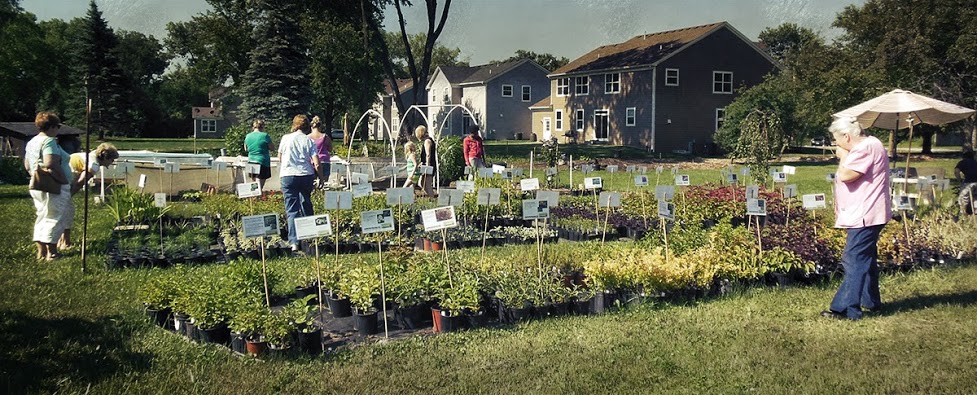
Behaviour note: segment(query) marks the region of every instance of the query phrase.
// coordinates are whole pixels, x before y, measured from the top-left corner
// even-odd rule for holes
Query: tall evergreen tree
[[[308,46],[299,26],[301,13],[300,0],[256,0],[260,18],[254,34],[257,45],[250,53],[250,65],[243,78],[240,93],[242,100],[240,111],[240,119],[246,122],[252,119],[259,118],[274,120],[287,119],[299,113],[308,113],[312,99],[306,72],[308,64]]]
[[[120,67],[115,51],[118,44],[117,38],[103,17],[94,0],[92,0],[84,22],[83,33],[79,40],[76,53],[81,77],[73,90],[79,93],[80,105],[71,106],[68,116],[73,119],[84,119],[84,93],[87,89],[88,95],[92,102],[91,127],[99,132],[99,139],[104,139],[106,130],[116,134],[129,134],[131,125],[126,120],[134,115],[126,105],[130,98],[129,89],[130,85]]]

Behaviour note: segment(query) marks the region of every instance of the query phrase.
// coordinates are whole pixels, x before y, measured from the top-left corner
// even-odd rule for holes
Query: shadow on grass
[[[20,393],[57,392],[61,384],[95,383],[117,374],[145,371],[150,367],[149,355],[130,351],[125,341],[131,336],[119,327],[120,317],[106,317],[95,322],[77,318],[47,319],[29,316],[19,312],[2,311],[0,315],[0,331],[5,341],[4,348],[0,355],[0,393]]]
[[[917,296],[885,303],[883,310],[878,314],[884,316],[888,316],[915,310],[919,310],[944,305],[949,305],[967,307],[977,305],[977,290],[972,291],[962,292],[940,295],[933,295]]]

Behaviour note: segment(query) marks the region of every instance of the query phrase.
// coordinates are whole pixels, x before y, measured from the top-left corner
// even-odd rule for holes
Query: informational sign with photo
[[[748,185],[745,190],[746,198],[747,199],[758,199],[759,197],[759,187],[756,185]]]
[[[621,196],[620,192],[602,191],[598,197],[599,207],[621,207]]]
[[[155,193],[154,196],[154,206],[157,207],[162,208],[166,207],[167,203],[167,194],[165,193]]]
[[[479,168],[478,171],[478,176],[481,178],[493,178],[495,173],[492,168],[485,167],[483,168]]]
[[[415,201],[414,189],[409,187],[407,188],[391,188],[386,190],[386,197],[387,205],[393,206],[403,204],[413,204]]]
[[[539,189],[539,178],[528,178],[520,180],[520,185],[521,191],[534,191]]]
[[[647,175],[638,175],[634,177],[634,182],[635,186],[639,187],[643,187],[648,186],[649,183]]]
[[[473,193],[475,190],[475,181],[460,180],[455,182],[456,189],[457,189],[466,193]]]
[[[689,175],[676,175],[675,178],[675,185],[678,186],[689,186],[690,184],[690,179]]]
[[[663,200],[658,200],[658,216],[666,220],[674,221],[674,204],[670,202]]]
[[[784,187],[783,196],[785,199],[789,199],[796,198],[797,196],[797,185],[795,184],[789,184]]]
[[[549,217],[549,208],[547,200],[527,199],[522,201],[522,212],[524,220],[537,219],[544,219]]]
[[[179,173],[180,171],[180,164],[177,162],[168,162],[170,163],[165,163],[163,166],[163,172],[166,173]]]
[[[330,210],[345,210],[352,209],[353,194],[348,191],[326,191],[324,197],[325,209]]]
[[[560,197],[559,192],[553,191],[546,191],[540,190],[536,192],[536,199],[547,202],[549,207],[559,207],[559,199]]]
[[[247,183],[241,183],[236,185],[237,194],[239,198],[243,198],[260,197],[262,193],[259,182],[249,182]]]
[[[912,201],[908,195],[901,194],[893,196],[893,200],[895,204],[895,209],[899,211],[912,211],[913,209],[912,205]]]
[[[787,181],[787,174],[782,172],[774,172],[773,176],[772,177],[774,182],[777,183],[786,183]]]
[[[442,188],[439,193],[438,198],[438,206],[461,206],[464,201],[464,192],[460,190],[456,189],[452,189]]]
[[[675,190],[674,186],[668,185],[658,185],[655,189],[655,195],[657,200],[672,200],[675,194]]]
[[[482,188],[477,191],[477,205],[498,205],[500,201],[501,192],[501,188]]]
[[[323,215],[318,215],[295,218],[296,236],[299,240],[303,240],[321,237],[332,236],[332,228],[330,218],[328,214]]]
[[[145,188],[147,184],[148,178],[146,174],[141,174],[139,178],[138,185],[139,188]]]
[[[425,165],[419,165],[417,167],[419,174],[423,174],[430,175],[434,173],[434,168],[433,166]]]
[[[387,208],[388,209],[374,210],[361,212],[360,216],[362,233],[368,234],[395,230],[393,217],[391,209]]]
[[[154,165],[157,167],[164,167],[165,164],[169,162],[168,161],[167,158],[155,158],[154,161]]]
[[[735,172],[731,172],[727,174],[726,175],[726,181],[731,184],[735,184],[738,183],[738,176]]]
[[[456,227],[457,223],[455,216],[454,206],[446,206],[422,211],[421,214],[422,223],[425,231],[431,231]]]
[[[766,216],[766,201],[763,199],[747,199],[747,215]]]
[[[267,214],[248,216],[242,216],[242,225],[245,238],[252,238],[257,237],[279,235],[279,219],[277,214],[271,213],[273,214]]]
[[[354,198],[366,197],[371,195],[373,191],[372,184],[368,183],[352,185],[352,194]]]
[[[611,173],[615,173],[618,171],[619,167],[618,165],[607,165],[606,168],[607,172]]]
[[[796,167],[787,165],[783,165],[782,170],[784,174],[792,175],[796,174]]]
[[[810,210],[822,208],[826,208],[826,204],[825,195],[822,193],[818,194],[806,194],[802,196],[802,200],[803,208]]]
[[[586,189],[593,189],[602,188],[602,181],[601,177],[586,177],[588,178],[584,178],[584,185]]]
[[[252,175],[259,175],[260,173],[260,164],[256,163],[247,163],[245,166],[245,174]]]

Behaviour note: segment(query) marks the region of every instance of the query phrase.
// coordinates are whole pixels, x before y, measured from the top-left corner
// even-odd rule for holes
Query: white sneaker
[[[292,244],[291,247],[291,251],[294,252],[298,252],[299,250],[299,246],[296,244]]]

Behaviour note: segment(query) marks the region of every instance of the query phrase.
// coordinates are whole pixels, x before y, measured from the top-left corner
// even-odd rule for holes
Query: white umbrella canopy
[[[949,103],[901,89],[896,89],[889,92],[837,113],[833,114],[833,118],[852,117],[856,118],[863,128],[875,127],[892,130],[902,129],[922,123],[940,125],[960,120],[974,114],[975,110]]]

